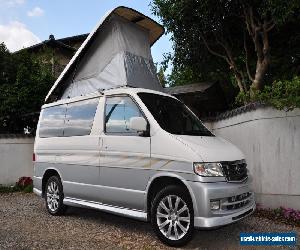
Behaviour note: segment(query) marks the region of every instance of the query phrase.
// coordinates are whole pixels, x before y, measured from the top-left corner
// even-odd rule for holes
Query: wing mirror
[[[147,127],[148,127],[147,125],[147,121],[142,117],[132,117],[131,119],[130,117],[129,125],[130,129],[138,131],[142,135],[146,136],[148,130]]]

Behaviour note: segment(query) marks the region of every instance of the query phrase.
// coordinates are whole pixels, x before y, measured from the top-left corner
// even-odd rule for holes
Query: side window
[[[124,96],[118,96],[114,97],[109,97],[106,99],[105,116],[105,129],[106,133],[115,134],[133,135],[137,135],[137,131],[129,129],[129,122],[131,117],[142,117],[142,114],[137,106],[130,97]]]
[[[39,136],[43,138],[52,137],[59,137],[63,136],[64,120],[65,119],[66,105],[62,105],[58,106],[55,106],[43,109],[41,117],[40,127],[39,132]]]
[[[93,124],[94,118],[99,101],[99,97],[95,99],[91,99],[68,104],[66,113],[65,122],[64,136],[68,137],[69,136],[80,136],[89,135]]]

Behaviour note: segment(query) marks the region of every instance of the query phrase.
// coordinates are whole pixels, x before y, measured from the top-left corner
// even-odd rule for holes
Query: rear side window
[[[126,96],[117,96],[113,97],[107,97],[106,101],[105,114],[105,129],[106,133],[111,134],[135,135],[138,135],[137,131],[133,130],[129,128],[129,124],[130,118],[135,117],[142,117],[142,114],[137,106],[130,97]]]
[[[93,124],[94,118],[99,101],[99,97],[94,99],[85,100],[67,104],[68,105],[62,105],[45,108],[42,112],[40,124],[39,135],[41,138],[54,137],[61,137],[80,136],[89,135]]]
[[[67,106],[67,110],[65,119],[65,123],[64,136],[78,136],[89,135],[93,124],[94,118],[99,100],[100,99],[89,99],[91,100],[87,100],[68,104]]]
[[[59,137],[63,136],[64,122],[66,110],[66,105],[61,105],[59,106],[55,106],[43,109],[41,119],[39,133],[40,137]]]

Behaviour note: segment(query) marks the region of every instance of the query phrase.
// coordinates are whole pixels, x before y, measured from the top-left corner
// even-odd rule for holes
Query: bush
[[[0,185],[0,193],[5,193],[16,192],[20,190],[15,186],[6,186]]]
[[[46,96],[55,79],[52,73],[52,69],[50,61],[52,58],[52,54],[45,51],[45,55],[37,55],[24,50],[19,51],[11,54],[6,48],[4,44],[0,42],[0,129],[1,133],[24,133],[24,128],[27,128],[28,132],[34,134],[38,118],[38,114]]]
[[[26,193],[29,193],[33,192],[33,179],[32,181],[31,177],[21,177],[16,184],[16,188],[17,186],[21,192],[22,191]]]
[[[31,184],[27,186],[23,189],[23,192],[28,193],[32,193],[33,191],[33,185]]]
[[[31,178],[32,177],[21,177],[16,184],[16,186],[20,188],[21,189],[23,189],[27,187],[28,186],[33,184],[33,182]]]
[[[14,186],[6,186],[0,185],[0,193],[4,193],[17,192],[22,191],[26,193],[30,193],[33,192],[33,182],[31,178],[32,177],[22,177],[21,176]]]
[[[278,109],[283,109],[292,110],[295,108],[300,108],[300,77],[296,76],[291,80],[282,80],[276,81],[270,86],[266,86],[262,91],[252,90],[248,91],[245,93],[241,93],[237,96],[236,101],[237,105],[242,105],[253,102],[259,102],[263,103],[268,104]]]
[[[299,227],[300,227],[300,210],[294,210],[296,209],[282,207],[274,209],[267,208],[263,208],[260,204],[257,204],[257,209],[255,213],[255,215],[273,220],[287,224],[292,225]]]

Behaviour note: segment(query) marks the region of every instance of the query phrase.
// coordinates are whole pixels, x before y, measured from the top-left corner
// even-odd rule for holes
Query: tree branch
[[[225,39],[221,37],[218,37],[214,32],[215,39],[220,46],[222,46],[225,51],[227,56],[225,57],[227,58],[226,60],[228,63],[236,78],[238,82],[239,87],[242,92],[245,91],[246,91],[247,88],[246,87],[244,75],[242,71],[238,69],[237,65],[235,61],[230,47]]]
[[[245,58],[246,69],[249,79],[252,81],[254,81],[254,77],[252,76],[249,65],[249,52],[246,39],[247,39],[246,36],[246,32],[244,32],[244,42]]]
[[[200,36],[202,37],[200,37],[203,41],[206,47],[210,53],[217,56],[222,58],[228,62],[228,58],[226,56],[219,53],[211,49],[206,40],[202,32],[200,32]]]
[[[259,58],[260,61],[262,56],[262,51],[260,47],[259,38],[259,36],[260,28],[255,24],[253,14],[253,10],[251,6],[244,6],[243,8],[245,19],[245,21],[248,32],[254,43],[255,50],[257,53],[258,58]]]
[[[249,16],[244,6],[243,8],[244,16],[247,29],[250,36],[252,37],[252,29],[251,31]]]
[[[256,26],[254,20],[253,14],[253,10],[252,7],[249,7],[248,10],[249,18],[252,31],[252,35],[255,35],[255,30]]]
[[[272,30],[275,26],[277,24],[273,23],[271,24],[270,24],[268,28],[266,28],[267,33],[268,32]]]
[[[268,61],[269,57],[268,59],[270,49],[269,42],[268,32],[268,28],[265,28],[266,24],[265,26],[264,24],[263,29],[264,27],[263,32],[263,38],[262,36],[263,42],[263,52],[264,56]]]

